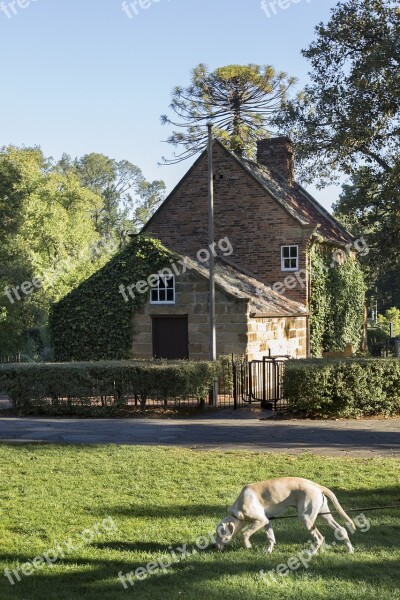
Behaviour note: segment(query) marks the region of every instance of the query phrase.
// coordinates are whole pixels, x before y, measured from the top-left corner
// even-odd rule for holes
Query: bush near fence
[[[0,391],[7,393],[10,397],[14,407],[20,414],[78,414],[82,415],[107,414],[116,412],[127,405],[128,399],[134,398],[135,403],[143,409],[155,399],[165,407],[171,402],[191,400],[192,405],[200,404],[206,396],[220,365],[207,362],[180,361],[168,362],[99,361],[95,362],[0,365]]]
[[[305,417],[338,417],[387,416],[400,414],[400,360],[390,359],[361,359],[330,360],[322,359],[289,361],[286,365],[284,380],[284,396],[287,401],[288,410],[293,414]]]

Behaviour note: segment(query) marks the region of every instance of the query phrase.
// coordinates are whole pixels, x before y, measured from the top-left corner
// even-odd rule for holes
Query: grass
[[[0,446],[1,469],[0,490],[0,600],[117,600],[127,598],[146,600],[199,600],[253,600],[261,598],[293,600],[346,599],[400,600],[400,526],[398,510],[367,513],[372,523],[368,532],[354,534],[355,555],[348,555],[342,543],[314,558],[308,569],[301,568],[268,584],[259,576],[259,571],[273,569],[306,547],[309,536],[296,519],[277,521],[274,526],[278,544],[271,557],[264,554],[265,536],[263,532],[255,533],[253,550],[245,550],[237,540],[222,554],[207,549],[175,564],[165,572],[159,572],[125,590],[118,580],[118,572],[126,573],[160,558],[183,544],[193,545],[196,539],[212,530],[245,483],[283,475],[305,476],[335,489],[344,508],[400,503],[400,461],[393,459],[370,459],[326,458],[309,455],[294,456],[245,452],[206,452],[158,447],[29,445],[11,446]],[[23,564],[70,539],[76,544],[84,530],[93,528],[97,523],[98,532],[93,540],[70,552],[52,566],[39,565],[30,576],[21,576],[21,581],[12,586],[3,574],[4,569],[20,569]],[[321,523],[320,530],[333,542],[333,532]],[[110,528],[110,517],[118,529]]]

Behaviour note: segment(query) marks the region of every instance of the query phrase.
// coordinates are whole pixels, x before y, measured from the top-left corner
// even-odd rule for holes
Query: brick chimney
[[[284,178],[289,185],[292,185],[294,178],[294,151],[292,141],[287,137],[277,137],[275,138],[265,139],[257,142],[257,159],[258,163],[267,167],[272,171],[284,177]]]

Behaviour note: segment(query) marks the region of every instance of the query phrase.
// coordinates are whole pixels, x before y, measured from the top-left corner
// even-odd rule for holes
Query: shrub
[[[149,400],[156,399],[168,404],[169,400],[178,398],[183,399],[193,398],[199,401],[206,396],[220,365],[207,362],[178,361],[174,362],[152,361],[101,361],[95,362],[38,364],[20,364],[0,365],[0,389],[9,395],[16,410],[22,414],[82,414],[96,412],[105,413],[125,405],[128,396],[134,396],[136,400],[143,408]]]
[[[320,359],[289,361],[286,365],[284,380],[284,393],[290,413],[308,417],[350,417],[400,414],[400,361],[393,359],[361,359],[333,360]]]
[[[378,326],[385,332],[387,336],[389,336],[390,330],[390,322],[393,326],[393,335],[396,336],[400,335],[400,311],[397,307],[393,307],[385,311],[384,315],[378,314]]]

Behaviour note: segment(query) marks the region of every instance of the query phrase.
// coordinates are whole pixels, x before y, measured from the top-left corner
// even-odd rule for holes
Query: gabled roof
[[[246,301],[250,302],[250,313],[256,316],[275,317],[307,316],[308,312],[305,306],[282,295],[276,292],[253,277],[232,266],[221,259],[217,259],[215,265],[215,286],[234,299]],[[183,257],[189,269],[196,271],[205,278],[209,279],[209,271],[207,267],[188,257]]]
[[[218,144],[228,154],[271,196],[301,225],[317,227],[317,233],[326,241],[345,245],[352,242],[353,238],[330,213],[319,204],[298,182],[290,186],[283,177],[269,169],[265,166],[255,162],[238,156],[225,147],[220,141],[214,139],[214,144]],[[161,209],[166,205],[183,182],[187,180],[198,163],[208,151],[204,150],[192,166],[142,229],[142,233],[147,229]]]
[[[283,177],[269,169],[265,166],[247,159],[240,158],[233,155],[236,160],[261,184],[263,188],[279,202],[294,218],[304,225],[313,225],[318,226],[318,233],[328,241],[337,242],[344,244],[351,242],[353,238],[329,212],[323,207],[299,184],[295,182],[290,186]]]

